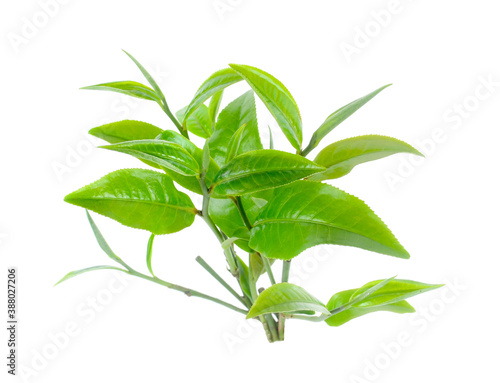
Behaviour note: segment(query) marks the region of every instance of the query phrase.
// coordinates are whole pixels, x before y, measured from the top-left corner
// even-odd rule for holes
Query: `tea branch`
[[[212,268],[208,265],[202,257],[198,256],[197,258],[196,256],[196,261],[208,272],[224,287],[243,304],[243,305],[248,306],[248,302],[245,301],[243,297],[238,294],[217,272]]]

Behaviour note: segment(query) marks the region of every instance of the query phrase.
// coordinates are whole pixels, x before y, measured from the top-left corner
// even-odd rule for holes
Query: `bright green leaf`
[[[370,313],[384,311],[402,314],[405,313],[411,313],[416,310],[407,302],[404,300],[396,303],[373,307],[351,307],[332,316],[325,320],[326,323],[331,326],[340,326],[351,320]],[[327,308],[331,311],[348,304],[352,296],[358,289],[353,289],[340,292],[334,295],[327,304]]]
[[[199,163],[181,146],[175,143],[161,140],[150,139],[148,140],[128,141],[112,145],[100,146],[102,148],[127,154],[148,162],[153,163],[163,168],[166,168],[185,176],[197,176],[200,172]]]
[[[249,277],[249,271],[248,267],[245,263],[239,256],[236,257],[239,271],[239,279],[240,285],[244,294],[249,297],[251,296],[250,282]]]
[[[307,181],[298,181],[292,184],[276,189],[272,198],[262,210],[255,222],[251,234],[249,246],[269,258],[276,258],[286,260],[291,259],[306,249],[321,244],[333,244],[358,247],[364,249],[401,258],[409,258],[409,254],[401,245],[384,223],[380,219],[363,201],[330,185]]]
[[[274,149],[274,143],[272,131],[270,126],[268,126],[269,134],[269,149]]]
[[[303,155],[306,155],[315,148],[324,137],[330,132],[373,98],[384,89],[391,85],[391,84],[382,87],[365,96],[358,99],[342,107],[330,115],[318,129],[314,132],[309,144],[303,151]]]
[[[310,294],[304,289],[298,286],[288,283],[278,283],[268,288],[261,293],[251,308],[246,319],[252,318],[269,313],[288,313],[300,310],[309,310],[326,314],[330,314],[324,304]]]
[[[91,86],[83,87],[80,89],[89,90],[99,90],[116,92],[128,95],[134,97],[154,101],[161,104],[161,100],[154,90],[140,83],[133,81],[118,81],[116,82],[112,82],[99,84]]]
[[[210,158],[211,160],[210,154],[210,150],[209,141],[207,140],[204,145],[203,149],[202,160],[202,164],[201,169],[203,174],[206,174],[210,165]]]
[[[230,64],[230,66],[242,76],[257,94],[277,121],[284,134],[295,149],[300,150],[302,143],[302,121],[298,107],[292,96],[285,86],[277,79],[268,73],[260,69],[245,65]]]
[[[190,141],[180,134],[171,130],[164,130],[156,139],[175,143],[183,147],[197,162],[200,168],[203,166],[203,151]],[[176,182],[180,185],[193,192],[200,194],[203,194],[198,180],[195,176],[185,176],[165,168],[164,171]],[[208,188],[219,171],[218,165],[211,159],[208,171],[205,177],[205,181]]]
[[[404,280],[394,279],[378,290],[360,301],[354,304],[355,307],[371,307],[395,303],[423,293],[443,286],[444,285],[429,284],[408,280]],[[353,300],[359,298],[362,294],[373,286],[381,281],[374,281],[366,284],[355,292],[351,298]]]
[[[224,108],[219,115],[214,133],[209,141],[212,158],[216,161],[219,166],[223,166],[226,162],[229,142],[235,133],[242,125],[246,124],[246,127],[242,133],[241,142],[239,146],[237,154],[240,154],[254,150],[263,149],[259,134],[254,94],[253,91],[248,91],[233,101]]]
[[[347,174],[356,166],[363,163],[383,158],[398,153],[408,153],[423,156],[421,153],[408,144],[404,142],[391,137],[375,135],[366,135],[345,139],[334,143],[324,148],[317,156],[314,161],[318,164],[327,168],[326,171],[312,175],[308,180],[317,181],[339,178]]]
[[[102,139],[112,144],[128,141],[147,139],[153,139],[163,132],[163,130],[151,124],[140,121],[130,120],[124,120],[116,122],[110,123],[91,129],[88,133]]]
[[[216,124],[217,118],[222,100],[223,94],[223,90],[216,92],[212,97],[211,97],[209,105],[209,116],[212,126],[212,130],[215,130],[215,126]]]
[[[146,261],[148,269],[153,277],[155,276],[152,267],[152,260],[153,250],[153,246],[155,235],[156,234],[151,234],[150,239],[149,237],[147,248]]]
[[[266,270],[262,260],[262,256],[258,253],[252,252],[249,256],[250,262],[249,260],[250,266],[250,268],[252,272],[252,277],[255,282],[256,282],[261,275],[267,272],[266,271]],[[275,259],[269,259],[270,266],[271,265],[275,262]]]
[[[189,117],[194,111],[208,99],[229,86],[242,80],[241,76],[237,72],[230,68],[225,68],[214,73],[203,83],[196,93],[193,99],[186,110],[185,118]]]
[[[185,122],[185,125],[188,130],[194,134],[202,138],[208,138],[213,134],[212,128],[212,124],[210,120],[208,107],[204,103],[191,113]],[[176,112],[176,116],[180,121],[184,121],[185,113],[188,107],[185,107],[180,110]]]
[[[242,195],[283,185],[311,175],[325,169],[298,155],[275,150],[257,150],[242,154],[234,158],[225,166],[220,170],[213,184],[215,192],[221,195]]]
[[[226,163],[233,159],[236,155],[241,154],[240,149],[244,144],[244,133],[247,125],[243,124],[233,135],[230,140],[228,146],[227,144],[228,148],[226,159]]]
[[[155,234],[165,234],[179,231],[191,225],[194,220],[197,211],[187,195],[178,191],[174,186],[172,181],[168,176],[154,171],[141,169],[126,169],[113,172],[90,184],[66,196],[64,201],[82,207],[113,219],[129,227],[147,230]]]
[[[240,238],[234,243],[243,250],[249,252],[254,251],[248,245],[250,233],[243,220],[236,206],[232,200],[226,198],[222,199],[211,199],[209,206],[209,214],[217,226],[229,237],[235,237]],[[261,208],[255,201],[257,198],[262,204],[272,197],[273,190],[271,189],[243,196],[242,197],[242,203],[250,222],[253,223]]]
[[[133,61],[150,84],[160,99],[164,101],[164,96],[160,88],[156,82],[153,78],[148,72],[132,55],[125,51],[123,52]]]

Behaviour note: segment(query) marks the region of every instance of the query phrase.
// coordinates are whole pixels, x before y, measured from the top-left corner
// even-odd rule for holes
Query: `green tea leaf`
[[[209,116],[212,126],[212,130],[215,130],[215,126],[216,124],[217,118],[222,100],[223,94],[223,90],[216,92],[212,97],[211,97],[209,105]]]
[[[102,139],[112,144],[128,141],[148,139],[153,139],[163,132],[163,130],[151,124],[144,122],[132,120],[123,120],[121,121],[115,122],[96,127],[90,130],[88,133]]]
[[[269,149],[274,149],[274,143],[272,131],[270,126],[268,126],[269,134]]]
[[[249,276],[249,271],[248,267],[245,263],[239,256],[236,257],[239,271],[239,279],[240,285],[245,296],[250,297],[251,295]]]
[[[285,135],[295,149],[300,150],[302,143],[302,122],[299,110],[292,96],[286,87],[278,80],[267,72],[257,68],[245,65],[230,64],[230,66],[243,77],[263,102],[274,117]]]
[[[99,84],[91,86],[83,87],[80,89],[89,90],[95,90],[110,91],[125,94],[133,97],[138,98],[154,101],[161,104],[161,100],[154,90],[140,83],[133,81],[119,81],[115,82],[111,82]]]
[[[216,161],[219,166],[223,166],[226,162],[228,147],[228,143],[236,132],[242,125],[246,124],[246,127],[242,133],[242,139],[237,154],[240,154],[254,150],[263,149],[259,134],[254,94],[253,91],[248,91],[233,101],[224,108],[219,115],[214,133],[210,139],[211,156]]]
[[[328,325],[337,327],[346,323],[351,320],[370,313],[384,311],[402,314],[405,313],[413,313],[415,310],[409,303],[403,300],[396,303],[372,307],[351,307],[332,316],[325,320]],[[327,309],[331,311],[349,303],[352,296],[358,289],[353,289],[340,292],[334,295],[327,304]]]
[[[133,61],[150,84],[160,99],[164,102],[165,98],[160,88],[156,82],[153,78],[143,66],[130,54],[124,50],[122,51]]]
[[[242,80],[241,76],[237,72],[230,68],[225,68],[214,73],[203,83],[196,93],[193,99],[186,109],[185,114],[185,118],[187,118],[201,105],[208,99],[229,86]]]
[[[77,276],[84,273],[96,270],[116,270],[120,271],[127,272],[126,270],[116,267],[112,266],[95,266],[71,272],[65,275],[62,279],[58,281],[55,285],[57,285],[69,279]]]
[[[86,214],[89,222],[91,226],[93,232],[101,249],[107,254],[109,258],[123,265],[125,265],[124,264],[120,257],[117,256],[112,250],[107,243],[102,234],[87,210],[86,209]]]
[[[401,245],[384,223],[380,219],[363,201],[330,185],[307,181],[297,181],[292,184],[276,189],[272,198],[264,207],[255,222],[251,234],[249,246],[269,258],[288,260],[296,256],[306,249],[321,244],[332,244],[356,247],[401,258],[409,258],[409,254]]]
[[[200,168],[203,166],[203,150],[199,148],[189,140],[177,132],[170,130],[164,130],[156,139],[175,143],[183,147],[197,162]],[[203,194],[198,180],[195,176],[185,176],[171,170],[164,168],[163,170],[177,183],[187,189],[198,194]],[[220,169],[213,159],[210,159],[210,163],[208,171],[205,176],[205,182],[208,188]]]
[[[267,313],[287,313],[302,310],[312,311],[329,314],[324,304],[310,294],[304,289],[298,286],[288,283],[278,283],[268,288],[261,293],[251,308],[247,316],[247,320]]]
[[[250,236],[250,232],[246,226],[236,206],[232,200],[225,198],[211,199],[209,206],[209,215],[218,227],[229,237],[235,237],[240,238],[234,243],[243,250],[249,252],[254,251],[248,245],[248,241]],[[270,189],[256,193],[242,196],[242,203],[250,223],[253,223],[261,208],[254,200],[256,198],[261,201],[266,201],[272,196],[273,190]]]
[[[202,167],[201,165],[202,173],[205,174],[207,172],[210,164],[210,149],[209,142],[210,141],[206,140],[203,148],[202,161]]]
[[[152,260],[153,248],[153,244],[155,236],[155,234],[151,234],[151,235],[148,241],[147,250],[146,261],[148,269],[153,277],[155,276],[152,267]]]
[[[334,143],[324,148],[317,156],[314,161],[318,164],[327,168],[326,171],[312,175],[308,180],[317,181],[339,178],[347,174],[356,166],[363,163],[383,158],[398,153],[408,153],[423,156],[421,153],[408,144],[404,142],[391,137],[372,135],[366,135],[345,139]]]
[[[113,219],[127,226],[139,229],[147,230],[154,234],[165,234],[179,231],[191,225],[194,220],[197,211],[187,195],[178,191],[174,186],[172,181],[168,176],[154,171],[141,169],[123,169],[111,173],[92,183],[66,196],[64,201],[82,207]]]
[[[314,133],[306,149],[303,150],[303,155],[306,155],[315,148],[324,137],[330,132],[373,98],[384,89],[392,84],[388,84],[376,90],[371,93],[348,104],[339,109],[330,115],[325,121]]]
[[[283,185],[311,175],[325,169],[300,156],[285,152],[274,150],[257,150],[242,154],[234,158],[225,166],[221,169],[213,183],[214,191],[220,195],[242,195]]]
[[[199,165],[195,159],[181,146],[175,143],[159,140],[152,139],[148,140],[129,141],[111,145],[100,146],[102,148],[127,154],[143,160],[153,163],[163,168],[166,168],[185,176],[195,176],[199,175],[200,171]]]
[[[252,277],[255,282],[257,281],[259,277],[265,273],[266,273],[266,270],[262,260],[262,256],[257,253],[254,252],[250,253],[249,258],[250,268],[252,272]],[[269,259],[270,266],[271,264],[272,266],[275,261],[275,259]]]
[[[233,135],[230,140],[228,145],[228,149],[226,159],[226,163],[233,159],[236,155],[241,154],[240,151],[240,147],[242,147],[244,143],[243,134],[247,125],[243,124]]]
[[[185,121],[185,125],[188,130],[194,134],[202,138],[209,138],[213,133],[212,129],[212,125],[210,120],[208,107],[202,103],[198,108],[191,113],[185,120],[185,114],[188,107],[185,107],[180,110],[176,112],[176,117],[181,121]]]
[[[378,290],[360,301],[354,304],[355,307],[371,307],[395,303],[423,293],[444,286],[440,284],[427,284],[415,281],[394,279]],[[373,286],[381,281],[373,281],[366,284],[359,289],[352,295],[351,300],[355,300]]]

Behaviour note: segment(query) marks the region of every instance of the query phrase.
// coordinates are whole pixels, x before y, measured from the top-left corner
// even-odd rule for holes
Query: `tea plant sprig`
[[[304,147],[301,115],[292,95],[278,79],[258,68],[234,64],[213,74],[202,84],[189,104],[174,114],[170,110],[165,97],[155,80],[137,60],[127,53],[152,87],[133,81],[112,82],[83,88],[118,92],[158,103],[179,132],[138,121],[124,120],[93,128],[89,133],[108,142],[103,148],[133,156],[154,169],[124,169],[115,171],[65,197],[65,201],[86,209],[89,222],[100,247],[119,266],[97,266],[69,273],[58,283],[93,270],[117,270],[192,296],[208,300],[260,321],[270,342],[284,340],[286,319],[294,319],[326,323],[331,326],[339,326],[351,320],[373,312],[411,313],[415,311],[406,299],[441,286],[394,278],[372,281],[358,288],[338,292],[325,304],[301,287],[288,282],[292,260],[306,249],[323,244],[350,246],[403,259],[409,258],[409,254],[383,222],[363,201],[323,181],[336,179],[347,175],[358,165],[399,153],[422,154],[409,145],[392,137],[373,135],[353,137],[332,143],[320,151],[313,161],[306,158],[330,132],[388,86],[384,86],[348,104],[331,114],[313,134],[308,144]],[[156,236],[174,233],[191,226],[197,216],[203,220],[218,240],[229,271],[239,288],[239,292],[200,256],[195,259],[236,300],[235,304],[158,278],[152,267],[154,241]],[[126,226],[151,232],[146,249],[146,264],[150,276],[132,268],[112,251],[87,210],[106,216]],[[260,138],[255,103],[255,93],[269,110],[294,150],[290,153],[274,149],[270,131],[270,149],[264,149]],[[220,110],[225,87],[244,80],[252,88]],[[203,197],[201,206],[195,207],[188,194],[178,190],[174,184]],[[206,140],[202,148],[196,146],[189,138],[189,132]],[[265,273],[271,283],[267,288],[257,287]],[[281,274],[272,271],[276,260],[282,261]],[[245,259],[240,257],[241,252],[247,253]]]

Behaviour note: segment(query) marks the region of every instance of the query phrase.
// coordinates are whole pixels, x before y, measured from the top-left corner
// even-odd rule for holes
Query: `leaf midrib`
[[[284,171],[291,171],[298,170],[296,171],[311,170],[317,170],[313,168],[270,168],[272,169],[267,168],[264,170],[252,173],[248,173],[240,174],[238,175],[225,178],[220,182],[215,183],[214,186],[216,186],[238,179],[246,177],[253,175],[259,175],[267,172]],[[323,171],[318,169],[316,172],[320,172]]]
[[[381,242],[377,241],[372,238],[366,236],[355,230],[349,230],[333,224],[325,222],[311,220],[295,219],[266,219],[255,222],[254,227],[267,223],[278,223],[282,222],[291,223],[305,223],[324,226],[333,228],[349,232],[351,232],[363,237],[382,244]],[[384,246],[388,246],[385,243]]]
[[[76,198],[71,201],[86,201],[105,200],[123,202],[130,202],[139,203],[164,207],[167,207],[179,210],[183,210],[193,214],[195,214],[195,209],[166,203],[162,203],[153,201],[141,200],[129,198],[130,199],[120,198],[111,198],[105,197],[107,198]],[[68,201],[69,202],[72,200]]]

